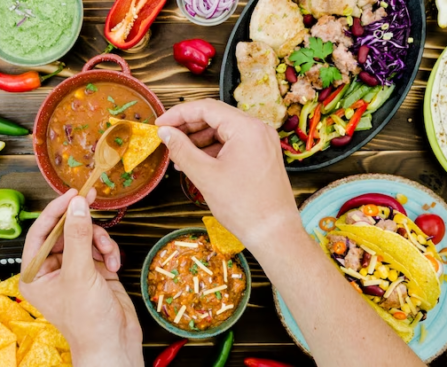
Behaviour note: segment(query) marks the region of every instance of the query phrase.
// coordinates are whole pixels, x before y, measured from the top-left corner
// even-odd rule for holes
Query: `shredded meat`
[[[321,64],[316,64],[308,71],[305,74],[307,78],[312,85],[312,87],[319,90],[323,89],[323,83],[320,77],[320,69],[321,69],[323,65]]]
[[[380,304],[384,309],[388,310],[392,308],[399,308],[400,304],[397,289],[399,288],[402,294],[404,300],[407,296],[407,289],[405,285],[401,283],[396,287],[388,298]]]
[[[334,61],[335,65],[340,71],[343,74],[349,76],[350,73],[353,73],[355,75],[359,74],[361,70],[354,55],[344,46],[341,43],[333,52],[332,57]]]
[[[389,219],[385,220],[380,220],[375,226],[384,230],[392,231],[393,232],[397,232],[397,224],[392,220]]]
[[[368,7],[363,10],[361,21],[362,19],[362,24],[365,26],[373,23],[377,21],[379,21],[387,16],[386,10],[382,7],[379,7],[377,10],[373,11],[372,7]]]
[[[287,106],[293,103],[300,103],[304,105],[307,101],[315,99],[316,92],[307,78],[303,77],[298,77],[298,81],[291,86],[291,90],[285,97],[284,101]]]
[[[361,211],[359,210],[355,210],[350,212],[349,212],[346,217],[346,224],[354,224],[360,222],[364,222],[370,224],[372,224],[371,223],[370,219]]]
[[[318,20],[317,24],[314,25],[311,30],[311,36],[321,38],[325,42],[331,41],[332,43],[342,44],[347,47],[351,47],[353,44],[353,40],[345,34],[346,28],[343,24],[343,21],[339,21],[339,20],[332,16],[324,16]],[[308,37],[305,37],[305,44],[308,48]]]
[[[364,250],[358,247],[354,246],[350,246],[350,248],[345,258],[345,267],[348,268],[358,271],[361,267],[361,262],[363,257],[364,251]]]
[[[334,244],[338,242],[341,242],[346,243],[348,239],[345,237],[338,235],[328,235],[327,237],[329,240],[330,241],[327,247],[331,253],[332,255],[334,252]]]

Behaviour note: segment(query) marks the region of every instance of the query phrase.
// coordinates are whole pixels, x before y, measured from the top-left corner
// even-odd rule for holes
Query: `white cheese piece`
[[[392,283],[391,284],[388,289],[385,293],[383,297],[386,298],[388,298],[397,286],[404,281],[404,278],[401,278]]]
[[[208,315],[210,314],[207,313],[199,315],[200,320],[201,319],[204,319],[210,316]]]
[[[363,280],[367,280],[366,277],[363,276],[359,273],[350,268],[348,269],[344,267],[340,267],[341,270],[345,273],[355,278]]]
[[[375,280],[367,280],[363,281],[363,285],[366,286],[373,286],[382,284],[382,280],[381,279],[377,279]]]
[[[196,263],[198,267],[210,275],[213,275],[213,272],[205,266],[204,266],[194,255],[191,259]]]
[[[224,281],[226,284],[228,281],[228,275],[227,268],[227,264],[225,260],[222,260],[223,269]]]
[[[197,276],[195,276],[193,277],[194,287],[194,293],[198,294],[199,292],[199,281]]]
[[[179,253],[176,249],[162,264],[162,266],[164,266],[175,256]]]
[[[214,293],[218,291],[224,290],[227,289],[227,285],[223,285],[221,286],[220,286],[207,290],[203,292],[203,295],[206,295]]]
[[[175,275],[170,272],[167,271],[159,267],[156,267],[155,270],[160,273],[172,279],[175,278]]]
[[[411,311],[414,316],[416,316],[418,311],[417,311],[415,306],[409,297],[406,297],[405,301],[406,301],[409,306]]]
[[[376,252],[363,245],[357,245],[359,246],[366,252],[373,256],[376,255]]]
[[[198,243],[192,243],[180,241],[174,241],[174,245],[182,247],[194,248],[198,248]]]
[[[397,288],[398,297],[401,308],[403,307],[404,303],[404,302],[401,290],[399,289],[401,288]]]
[[[180,309],[174,320],[174,323],[177,324],[178,324],[186,309],[186,307],[184,304]]]
[[[377,256],[373,255],[370,260],[370,263],[368,267],[368,274],[373,274],[374,272],[375,267],[377,263]]]
[[[224,308],[222,308],[216,312],[216,316],[217,315],[223,314],[222,313],[234,308],[234,307],[233,303],[232,305],[229,305]]]
[[[164,295],[160,295],[159,298],[157,308],[157,312],[161,312],[162,308]]]

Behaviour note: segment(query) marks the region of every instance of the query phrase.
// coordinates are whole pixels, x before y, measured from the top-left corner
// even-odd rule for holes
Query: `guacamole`
[[[79,2],[75,0],[0,0],[0,49],[3,55],[18,59],[24,59],[30,61],[46,59],[55,56],[57,59],[57,53],[66,48],[70,45],[79,25]]]

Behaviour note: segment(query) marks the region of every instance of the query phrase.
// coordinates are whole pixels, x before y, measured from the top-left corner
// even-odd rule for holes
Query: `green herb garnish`
[[[171,304],[173,300],[173,299],[174,298],[170,297],[166,299],[166,303],[169,304]]]
[[[137,103],[139,102],[137,101],[132,101],[120,107],[118,107],[114,109],[108,109],[109,113],[114,116],[118,115],[118,114],[122,113],[127,109],[131,107]]]
[[[176,276],[180,275],[179,274],[178,270],[176,269],[175,269],[170,272]]]
[[[231,260],[229,260],[227,264],[228,264],[228,268],[232,268],[233,264],[233,261]]]
[[[333,81],[340,80],[342,79],[342,76],[338,68],[337,68],[333,66],[328,66],[330,67],[322,67],[320,70],[320,78],[322,79],[323,83],[323,88],[327,88],[331,85]]]
[[[109,187],[113,189],[115,188],[115,184],[109,179],[108,175],[104,172],[105,173],[102,173],[100,177],[103,183],[107,185]]]
[[[176,276],[173,280],[174,283],[177,284],[179,280]]]
[[[199,238],[195,235],[190,235],[190,239],[192,240],[196,240]]]
[[[112,103],[115,104],[116,104],[114,99],[110,96],[108,96],[107,100]]]
[[[217,299],[220,300],[222,299],[222,296],[220,291],[219,291],[215,292],[215,294]]]
[[[193,275],[197,275],[198,273],[198,268],[197,264],[194,263],[190,269],[189,270]]]
[[[97,87],[93,84],[89,83],[86,87],[86,90],[88,90],[92,92],[96,92],[98,91]]]
[[[72,157],[74,156],[70,156],[68,159],[68,165],[73,168],[75,167],[82,166],[83,164],[77,161]]]
[[[176,306],[174,306],[174,310],[175,314],[178,314],[178,310]]]
[[[190,329],[195,331],[199,331],[199,330],[196,326],[195,328],[195,323],[193,319],[191,319],[189,323],[189,325]]]
[[[200,260],[200,261],[204,266],[208,267],[209,266],[209,262],[208,262],[204,260]]]
[[[146,124],[148,123],[148,119],[146,119],[141,122],[141,123]]]
[[[115,143],[116,143],[120,146],[122,146],[123,142],[123,140],[121,138],[117,137],[114,139]]]
[[[64,146],[67,146],[68,144],[67,140],[66,142],[65,140],[63,143]]]
[[[123,173],[120,177],[124,179],[123,185],[124,187],[128,187],[132,184],[133,180],[134,180],[132,176],[132,172],[129,173],[127,172]]]
[[[101,129],[97,131],[100,133],[101,134],[105,133],[104,132],[104,130]]]
[[[107,128],[111,127],[113,125],[109,122],[107,122],[106,125]]]

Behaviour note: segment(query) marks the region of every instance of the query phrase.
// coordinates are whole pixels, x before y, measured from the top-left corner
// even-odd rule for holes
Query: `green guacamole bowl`
[[[148,279],[149,267],[159,250],[169,242],[180,236],[188,234],[205,234],[207,229],[198,227],[191,227],[174,231],[169,234],[158,241],[150,251],[145,260],[142,268],[141,277],[141,290],[144,302],[149,312],[159,325],[168,331],[183,338],[192,339],[204,339],[214,337],[228,330],[237,322],[244,312],[248,304],[251,291],[251,275],[249,266],[244,256],[240,253],[235,258],[244,271],[246,276],[246,288],[239,304],[230,317],[222,323],[216,327],[202,331],[184,330],[177,327],[166,320],[158,313],[154,304],[150,299],[148,291]]]
[[[56,61],[67,53],[74,45],[80,33],[83,21],[83,5],[82,0],[47,0],[43,2],[39,0],[30,0],[23,2],[16,0],[0,0],[0,7],[0,43],[0,58],[9,63],[20,66],[29,67],[44,65]]]

